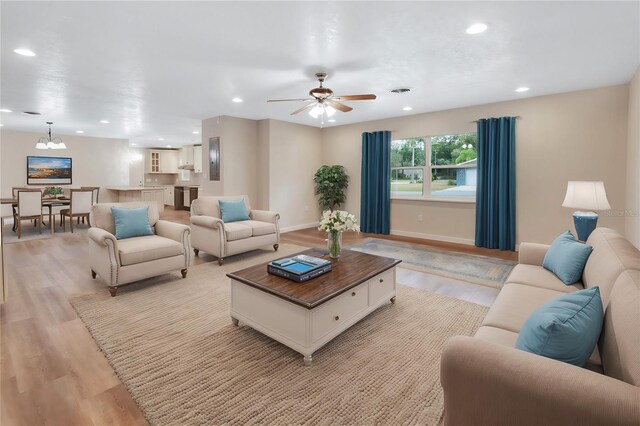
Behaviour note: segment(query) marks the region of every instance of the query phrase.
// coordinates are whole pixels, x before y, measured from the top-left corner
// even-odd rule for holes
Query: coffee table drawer
[[[395,267],[376,276],[369,281],[369,304],[372,305],[380,299],[387,296],[394,291],[395,287]]]
[[[311,312],[311,342],[315,342],[333,330],[341,326],[355,315],[368,307],[368,283],[364,283],[325,303]]]

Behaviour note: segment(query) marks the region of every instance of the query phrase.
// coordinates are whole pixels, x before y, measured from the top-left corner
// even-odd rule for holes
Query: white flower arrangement
[[[359,232],[360,230],[356,216],[345,211],[335,210],[333,211],[329,210],[325,210],[322,215],[318,229],[322,231],[331,232],[337,232],[352,231]]]

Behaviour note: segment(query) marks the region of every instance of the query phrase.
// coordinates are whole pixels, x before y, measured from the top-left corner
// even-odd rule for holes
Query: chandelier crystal
[[[63,141],[58,137],[52,138],[51,131],[51,126],[54,122],[46,122],[49,126],[48,137],[41,137],[34,148],[39,149],[67,149],[67,148]]]

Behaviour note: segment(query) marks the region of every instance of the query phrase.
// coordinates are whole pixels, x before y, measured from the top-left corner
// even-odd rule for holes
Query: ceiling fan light
[[[309,111],[309,115],[313,117],[313,118],[317,118],[321,115],[323,114],[324,110],[322,105],[321,104],[317,104]]]
[[[326,106],[325,107],[325,112],[328,117],[332,117],[335,114],[336,110],[332,106],[328,105]]]

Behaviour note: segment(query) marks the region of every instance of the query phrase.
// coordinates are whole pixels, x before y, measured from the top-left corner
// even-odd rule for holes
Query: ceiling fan
[[[319,87],[310,90],[309,94],[312,98],[296,99],[280,99],[268,100],[268,102],[306,101],[304,102],[311,102],[290,114],[294,115],[310,109],[309,114],[315,118],[324,114],[330,117],[338,110],[344,112],[348,112],[354,109],[338,101],[371,100],[376,99],[376,94],[370,94],[351,95],[341,96],[334,96],[333,92],[330,88],[323,87],[323,83],[327,76],[326,73],[319,72],[315,74],[320,84]]]

